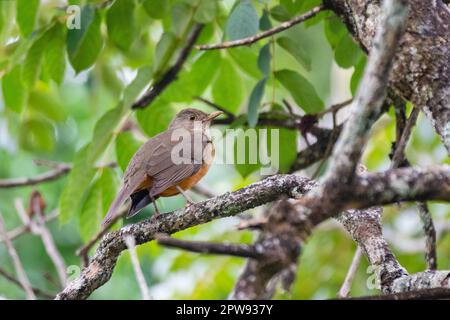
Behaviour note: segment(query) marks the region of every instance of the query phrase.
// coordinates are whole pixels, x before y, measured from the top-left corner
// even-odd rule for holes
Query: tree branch
[[[252,258],[257,259],[263,257],[262,253],[258,252],[253,246],[249,245],[240,244],[218,243],[209,242],[201,241],[188,241],[172,238],[166,235],[157,235],[157,243],[164,246],[171,248],[176,248],[193,252],[205,254],[212,254],[233,256],[237,257]]]
[[[173,66],[169,68],[163,76],[155,83],[151,86],[150,90],[146,93],[131,106],[132,109],[140,109],[144,108],[148,106],[154,101],[156,97],[162,93],[169,84],[176,80],[178,74],[186,60],[202,30],[204,25],[202,24],[196,24],[193,29],[187,41],[185,47],[181,51],[176,61]]]
[[[224,49],[229,48],[247,45],[250,45],[262,39],[269,37],[286,30],[313,17],[325,9],[325,5],[320,5],[315,7],[309,11],[301,15],[297,16],[290,20],[282,23],[278,26],[255,35],[250,37],[233,41],[230,41],[218,44],[204,45],[200,45],[196,46],[197,49],[202,50]]]
[[[136,244],[142,244],[154,240],[156,234],[161,233],[171,234],[193,226],[203,224],[215,219],[232,216],[247,210],[276,200],[283,196],[297,198],[316,187],[317,183],[306,178],[294,175],[274,175],[244,188],[195,204],[189,207],[166,213],[153,220],[149,219],[123,227],[117,231],[111,232],[104,236],[91,261],[78,278],[69,284],[56,298],[61,299],[85,299],[96,289],[108,281],[111,276],[120,253],[126,249],[123,237],[127,235],[133,235],[136,240]],[[347,199],[348,203],[360,208],[372,206],[374,202],[379,200],[386,204],[405,200],[410,201],[427,197],[436,200],[450,200],[450,166],[440,166],[427,169],[408,168],[391,170],[386,173],[366,174],[354,180],[354,189],[359,191],[350,194]],[[298,230],[305,223],[302,219],[295,225]],[[405,180],[411,186],[411,190],[398,186],[405,186]],[[402,178],[400,183],[394,178],[412,176],[408,178]],[[322,221],[329,215],[321,215]],[[311,226],[316,225],[313,218]]]
[[[15,268],[17,274],[18,280],[25,292],[26,296],[28,300],[35,300],[36,298],[28,278],[24,270],[18,254],[9,238],[7,238],[7,232],[5,227],[3,218],[0,212],[0,236],[4,241],[6,245],[7,249]]]
[[[433,1],[412,0],[408,1],[411,8],[408,19],[405,24],[406,28],[405,35],[401,42],[394,62],[393,71],[390,77],[390,85],[402,98],[413,103],[424,111],[427,116],[432,122],[436,130],[450,155],[450,67],[448,62],[450,58],[450,11],[442,1]],[[335,12],[343,21],[355,39],[366,52],[370,51],[374,43],[373,37],[379,24],[381,11],[380,1],[362,0],[325,0],[325,5]]]

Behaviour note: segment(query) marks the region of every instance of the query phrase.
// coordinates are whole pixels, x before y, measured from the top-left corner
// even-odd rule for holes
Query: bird
[[[196,184],[208,171],[215,154],[215,150],[210,135],[209,129],[213,119],[221,115],[223,111],[217,111],[209,114],[194,108],[187,108],[178,112],[166,130],[145,142],[132,157],[124,173],[122,186],[110,207],[102,223],[103,226],[107,226],[115,216],[118,209],[128,198],[132,200],[126,217],[132,217],[149,204],[153,203],[155,210],[154,219],[160,214],[156,201],[159,197],[170,197],[181,193],[185,197],[187,206],[193,203],[185,192]]]

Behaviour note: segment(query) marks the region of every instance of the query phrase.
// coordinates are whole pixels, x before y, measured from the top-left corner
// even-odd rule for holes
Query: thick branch
[[[156,234],[161,233],[171,234],[193,226],[202,224],[218,218],[231,216],[263,204],[274,201],[283,196],[297,198],[317,186],[315,182],[303,177],[292,175],[275,175],[237,191],[225,194],[193,205],[188,208],[163,214],[153,221],[149,219],[138,223],[126,226],[117,231],[106,234],[103,238],[90,264],[83,270],[81,275],[67,286],[56,298],[61,299],[85,299],[97,288],[107,282],[111,276],[119,254],[127,248],[122,237],[128,235],[133,235],[138,245],[154,240]],[[348,202],[360,208],[372,206],[374,201],[380,200],[384,203],[398,202],[404,200],[410,201],[427,197],[437,200],[450,200],[450,166],[440,166],[428,170],[422,169],[409,168],[392,170],[386,173],[368,174],[355,179],[356,198],[347,198]],[[394,177],[403,177],[403,181],[409,181],[411,189],[406,188],[403,182],[397,184]],[[387,191],[382,193],[378,186],[372,189],[372,185],[380,186]],[[324,214],[320,217],[322,221],[330,216]],[[414,181],[414,179],[423,179],[424,181]],[[330,215],[338,213],[331,210]],[[404,175],[413,177],[405,179]],[[366,196],[362,196],[362,192],[366,192]]]
[[[393,71],[390,77],[390,84],[395,91],[406,100],[413,102],[416,106],[421,108],[431,120],[442,141],[450,155],[450,63],[450,11],[443,1],[408,0],[410,7],[405,34],[402,40],[394,62]],[[375,30],[380,25],[381,1],[363,0],[326,0],[325,3],[341,18],[360,45],[367,53],[373,47]]]

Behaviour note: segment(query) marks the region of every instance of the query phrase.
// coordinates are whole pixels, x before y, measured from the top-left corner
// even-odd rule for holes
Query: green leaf
[[[97,122],[95,126],[91,144],[88,155],[87,161],[92,165],[104,151],[107,147],[111,141],[114,135],[114,132],[120,121],[122,119],[124,110],[123,103],[119,103],[119,105],[112,109],[106,112]]]
[[[121,132],[117,137],[115,143],[116,159],[119,166],[124,173],[132,157],[137,151],[141,144],[140,142],[136,140],[131,132]]]
[[[140,94],[149,84],[151,80],[153,75],[153,71],[151,67],[145,66],[139,69],[137,74],[135,78],[125,89],[124,94],[124,105],[126,109],[137,99]]]
[[[176,114],[176,111],[170,104],[164,103],[158,100],[149,108],[137,110],[136,115],[139,124],[142,130],[150,137],[152,137],[158,134],[167,129],[170,123]]]
[[[293,163],[297,157],[297,131],[283,128],[279,128],[279,139],[275,141],[271,140],[271,143],[275,143],[274,150],[279,150],[279,173],[288,173]],[[272,146],[269,147],[272,148]]]
[[[83,241],[86,242],[90,240],[96,233],[98,231],[101,224],[102,202],[102,192],[99,180],[97,180],[89,189],[85,200],[81,207],[79,223],[80,223],[80,234]]]
[[[240,76],[237,73],[234,66],[227,60],[223,60],[221,64],[220,70],[218,75],[213,85],[212,94],[214,102],[231,112],[236,113],[239,111],[241,100],[242,102],[242,85]]]
[[[170,1],[164,0],[144,0],[142,4],[145,10],[150,17],[156,19],[160,19],[164,18],[168,11],[170,3]]]
[[[269,42],[261,48],[261,49],[258,56],[258,67],[261,72],[265,75],[268,75],[271,71],[271,57],[272,59],[270,48],[271,42]]]
[[[248,123],[250,127],[255,127],[258,121],[258,109],[259,109],[264,92],[266,81],[266,77],[258,82],[252,91],[249,101],[248,106]]]
[[[81,20],[81,29],[72,29],[68,30],[67,41],[67,49],[70,63],[77,73],[88,68],[94,64],[103,46],[103,39],[101,35],[101,19],[100,15],[93,5],[87,5],[82,8],[80,20]]]
[[[258,56],[258,52],[256,48],[242,47],[233,48],[227,49],[227,53],[229,54],[239,67],[239,69],[246,73],[248,75],[254,78],[259,79],[261,78],[262,74],[258,68],[257,62]]]
[[[355,95],[358,88],[360,82],[363,76],[367,59],[365,55],[362,55],[362,56],[359,61],[356,65],[353,73],[351,78],[350,85],[351,91],[353,96]]]
[[[45,34],[35,39],[28,51],[24,62],[22,68],[22,79],[24,83],[27,87],[32,87],[36,81],[39,77],[45,49],[47,45],[48,41],[47,35]]]
[[[361,50],[350,35],[346,33],[342,38],[337,45],[335,49],[335,60],[338,65],[343,68],[349,68],[353,66],[357,63],[359,59],[362,54]]]
[[[188,27],[191,20],[192,10],[188,4],[180,2],[175,4],[172,8],[171,14],[172,18],[172,22],[171,29],[174,35],[180,38],[184,35]]]
[[[41,84],[32,90],[29,95],[28,104],[29,111],[33,111],[40,114],[44,116],[48,119],[54,121],[62,121],[66,119],[66,116],[64,108],[60,101],[56,98],[54,93],[50,91],[50,89],[43,84]]]
[[[172,102],[190,102],[194,97],[202,94],[212,81],[218,70],[220,65],[220,52],[213,50],[202,52],[198,59],[194,62],[190,71],[182,71],[177,80],[166,89],[162,95],[162,99]]]
[[[294,71],[290,70],[283,70],[275,72],[275,76],[278,81],[290,92],[292,96],[295,101],[307,114],[316,113],[324,109],[324,105],[322,101],[317,94],[314,88],[310,82],[302,76]]]
[[[22,122],[20,127],[19,134],[19,142],[20,146],[26,150],[38,152],[49,152],[53,150],[55,145],[55,139],[54,128],[49,122],[44,119],[40,118],[30,118]]]
[[[277,39],[277,44],[293,56],[306,70],[310,71],[311,69],[311,59],[309,55],[302,45],[301,42],[291,37],[284,36]]]
[[[44,55],[44,65],[49,75],[57,84],[61,84],[63,80],[65,72],[65,46],[66,36],[64,30],[64,25],[57,23],[47,31],[47,38],[48,40],[46,49]]]
[[[21,112],[27,98],[27,91],[25,87],[22,82],[21,75],[21,66],[17,64],[9,73],[5,74],[2,80],[2,89],[4,101],[6,107],[13,111],[17,113]]]
[[[237,130],[234,145],[235,168],[244,179],[254,172],[264,168],[265,172],[260,171],[260,174],[272,174],[278,172],[288,172],[293,162],[296,158],[297,142],[297,132],[294,130],[290,130],[282,128],[266,127],[258,127],[254,130]]]
[[[216,1],[206,0],[201,0],[200,4],[199,4],[194,15],[194,19],[196,22],[203,23],[208,23],[214,20],[217,10],[217,3]]]
[[[98,181],[99,181],[100,186],[102,194],[102,209],[100,212],[100,220],[104,220],[103,219],[116,196],[118,189],[119,183],[117,175],[114,169],[110,167],[103,167],[101,175]]]
[[[260,30],[264,31],[268,30],[272,28],[272,24],[270,20],[269,13],[268,11],[264,9],[263,12],[263,13],[259,21],[259,26]]]
[[[176,44],[176,39],[174,35],[170,32],[164,32],[156,46],[154,59],[154,63],[153,68],[154,72],[160,71],[161,68],[166,65],[166,64],[170,58]]]
[[[292,17],[290,15],[283,6],[279,5],[277,5],[270,9],[270,15],[276,20],[280,22],[283,22],[288,20]]]
[[[331,47],[334,49],[342,38],[347,32],[345,25],[341,22],[340,18],[335,15],[332,16],[324,20],[324,29],[325,35]]]
[[[94,176],[96,171],[87,161],[89,145],[86,145],[78,151],[74,159],[72,171],[71,169],[68,179],[60,197],[59,206],[59,220],[62,224],[66,223],[77,214],[80,208],[85,192]]]
[[[81,208],[80,217],[80,231],[83,241],[87,241],[93,237],[101,228],[101,223],[105,215],[117,192],[118,180],[114,169],[105,166],[101,171],[100,177],[94,182],[87,193],[86,198]]]
[[[39,0],[16,0],[17,8],[16,18],[21,34],[26,37],[32,33],[36,21],[37,13],[39,6]]]
[[[239,4],[235,6],[233,10],[228,18],[226,25],[226,34],[231,41],[240,39],[248,37],[255,35],[258,31],[259,27],[259,20],[258,15],[250,0],[240,0]]]
[[[108,36],[116,46],[125,51],[128,51],[134,41],[137,31],[135,25],[135,18],[134,16],[135,4],[134,0],[116,0],[112,6],[109,9],[107,13],[106,20]]]

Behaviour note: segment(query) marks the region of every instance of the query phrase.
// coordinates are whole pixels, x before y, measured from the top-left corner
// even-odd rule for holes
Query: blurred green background
[[[197,43],[214,43],[246,37],[279,24],[320,4],[317,0],[114,0],[1,0],[0,5],[0,71],[2,90],[0,102],[0,179],[35,176],[51,169],[35,165],[34,160],[41,159],[75,164],[71,174],[50,182],[31,187],[0,189],[0,210],[9,231],[21,224],[13,202],[17,197],[27,204],[32,190],[39,190],[47,205],[46,213],[59,208],[59,219],[48,224],[72,278],[80,271],[80,260],[74,252],[99,230],[101,221],[120,184],[122,173],[133,153],[142,142],[165,129],[176,112],[188,106],[214,111],[193,97],[201,96],[218,104],[250,123],[255,122],[260,112],[279,108],[284,98],[294,105],[298,114],[313,114],[351,97],[355,93],[366,59],[345,28],[331,12],[323,12],[307,22],[250,46],[218,51],[192,51],[177,80],[147,108],[130,113],[130,106],[151,81],[157,81],[174,62],[195,23],[206,24]],[[153,298],[222,299],[228,296],[245,262],[243,259],[200,255],[161,247],[152,242],[136,249]],[[276,299],[334,299],[343,281],[355,250],[355,244],[335,221],[327,221],[314,232],[301,256],[297,278],[291,293],[277,292]],[[386,206],[384,216],[384,232],[401,264],[411,273],[425,270],[424,243],[419,218],[414,205]],[[58,292],[56,271],[38,236],[26,234],[13,241],[32,285],[54,293]],[[450,163],[445,151],[427,119],[421,115],[406,154],[413,165]],[[371,172],[389,168],[389,153],[395,137],[395,115],[392,109],[375,124],[363,161]],[[256,166],[214,165],[201,184],[218,194],[236,189],[261,179]],[[92,294],[91,299],[141,299],[129,256],[126,251],[120,258],[111,280]],[[240,218],[226,218],[178,233],[176,238],[251,243],[255,238],[255,233],[235,230]],[[431,209],[438,231],[438,265],[440,269],[450,269],[450,237],[443,229],[448,228],[449,206],[432,202]],[[282,129],[283,135],[280,172],[286,172],[292,163],[293,146],[299,150],[306,144],[297,131]],[[352,287],[351,295],[371,295],[379,292],[366,284],[372,280],[364,258]],[[0,276],[0,296],[20,300],[26,296],[21,289]],[[81,17],[81,29],[69,29],[66,23],[71,17],[68,5],[79,5]],[[161,210],[168,211],[184,206],[184,198],[177,196],[159,201]],[[0,267],[13,274],[14,269],[4,245],[0,243]],[[131,223],[152,215],[152,208],[147,208],[139,215],[118,225]],[[310,176],[317,170],[315,165],[298,173]],[[332,119],[325,117],[318,125],[330,128]],[[111,161],[118,161],[117,169],[104,166]],[[245,127],[245,122],[239,121],[230,126]],[[262,209],[258,208],[247,213],[258,214]],[[262,97],[252,101],[252,93]],[[347,114],[344,110],[339,117],[344,120]],[[201,195],[193,194],[195,200],[203,199]]]

